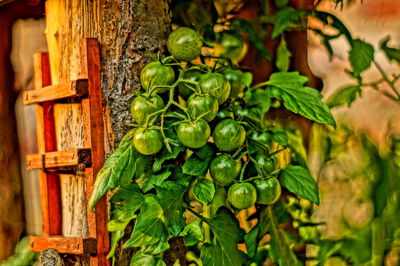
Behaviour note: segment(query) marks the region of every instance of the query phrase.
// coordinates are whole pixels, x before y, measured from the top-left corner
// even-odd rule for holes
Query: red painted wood
[[[42,195],[47,197],[47,203],[44,211],[41,212],[45,214],[43,222],[47,224],[43,228],[49,231],[44,234],[55,235],[61,235],[62,231],[61,202],[60,180],[58,174],[46,173],[40,175],[47,179],[46,180],[47,195]],[[54,102],[46,102],[42,104],[43,112],[43,118],[44,136],[45,152],[57,151],[57,147],[55,131],[54,110]],[[47,53],[41,53],[41,60],[42,84],[43,87],[51,85],[51,81],[49,57]]]
[[[89,109],[89,122],[88,126],[90,147],[92,151],[92,167],[86,170],[86,184],[87,198],[89,199],[92,193],[94,181],[97,174],[103,166],[105,157],[104,142],[103,108],[102,103],[100,67],[100,55],[99,44],[97,40],[92,38],[88,38],[83,41],[82,45],[83,57],[88,79],[88,92],[89,94],[88,101],[82,101],[84,111]],[[98,203],[95,209],[95,215],[88,213],[89,236],[97,238],[97,259],[92,260],[91,263],[101,265],[110,265],[110,261],[106,259],[110,247],[109,238],[109,234],[107,230],[108,213],[106,196],[102,198]]]

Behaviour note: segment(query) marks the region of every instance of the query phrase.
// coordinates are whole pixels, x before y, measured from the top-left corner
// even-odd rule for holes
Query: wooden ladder
[[[103,165],[105,156],[104,145],[104,131],[102,105],[100,68],[100,56],[99,45],[96,39],[87,38],[81,41],[81,59],[82,71],[84,78],[74,80],[67,84],[51,84],[49,58],[47,53],[36,54],[34,59],[35,65],[35,89],[24,92],[23,98],[25,104],[36,104],[38,148],[38,154],[27,155],[27,169],[40,169],[40,187],[43,223],[43,236],[31,236],[30,241],[31,250],[38,252],[46,249],[52,248],[61,253],[90,256],[90,265],[110,265],[106,257],[109,250],[109,235],[107,231],[107,222],[108,218],[107,205],[105,197],[97,204],[94,213],[87,211],[88,227],[88,237],[62,237],[62,222],[60,180],[58,174],[67,171],[80,171],[84,174],[86,189],[86,199],[88,203],[92,192],[96,175]],[[85,137],[84,144],[85,148],[65,151],[57,151],[54,115],[54,103],[73,98],[82,104]]]

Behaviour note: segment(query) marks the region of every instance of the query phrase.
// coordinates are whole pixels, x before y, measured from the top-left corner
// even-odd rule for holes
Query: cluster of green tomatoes
[[[189,28],[181,27],[171,33],[167,42],[167,47],[172,56],[146,64],[140,74],[141,85],[146,92],[135,97],[131,106],[131,113],[137,127],[133,140],[134,145],[137,151],[145,155],[153,155],[157,153],[165,146],[171,151],[170,145],[178,145],[165,135],[166,119],[178,119],[173,125],[177,140],[180,144],[194,151],[205,146],[211,139],[218,150],[216,157],[212,159],[209,169],[209,173],[214,182],[221,186],[229,186],[228,195],[229,202],[237,209],[245,209],[256,203],[263,204],[274,204],[280,196],[281,191],[280,182],[274,177],[268,175],[277,168],[276,158],[270,158],[261,152],[254,156],[244,155],[243,151],[247,146],[249,140],[267,145],[268,134],[260,132],[250,132],[250,137],[246,131],[245,126],[242,122],[235,119],[234,112],[230,111],[227,105],[243,93],[246,86],[241,82],[242,70],[224,66],[217,68],[202,64],[193,64],[192,61],[200,56],[203,44],[200,35],[195,31]],[[249,178],[243,180],[244,170],[248,164],[252,168],[258,169],[254,173],[258,178]],[[259,178],[261,175],[269,178]]]

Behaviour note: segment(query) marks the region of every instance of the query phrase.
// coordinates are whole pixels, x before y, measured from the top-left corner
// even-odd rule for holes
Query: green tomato
[[[211,96],[215,97],[217,100],[219,104],[221,104],[225,102],[229,97],[231,89],[228,81],[222,74],[218,73],[209,73],[201,76],[199,83],[201,89],[203,93],[207,93]]]
[[[223,151],[228,152],[232,151],[243,144],[246,138],[246,132],[244,128],[236,121],[231,119],[225,119],[218,123],[214,130],[213,136],[215,145],[217,146],[219,150]]]
[[[230,97],[234,98],[238,97],[239,94],[242,93],[245,87],[245,85],[241,82],[241,78],[243,74],[244,73],[240,70],[236,69],[229,69],[231,68],[224,70],[222,73],[229,82],[230,84],[231,90]]]
[[[268,133],[264,132],[253,132],[250,136],[250,138],[260,143],[266,145],[264,146],[268,146],[270,139],[270,135]]]
[[[165,106],[163,101],[160,96],[156,95],[154,97],[144,98],[146,97],[139,96],[134,99],[131,105],[131,113],[132,117],[136,123],[142,125],[146,122],[147,118],[150,114],[160,110],[164,108]]]
[[[185,71],[183,75],[183,79],[186,80],[194,82],[197,82],[201,79],[200,78],[204,73],[201,71],[197,69],[190,69],[186,71]],[[184,82],[180,82],[178,85],[178,91],[180,96],[185,99],[185,100],[189,98],[189,96],[193,94],[194,90],[190,88],[195,86],[188,84]]]
[[[271,158],[269,158],[266,156],[262,154],[258,154],[255,156],[255,160],[257,161],[258,166],[262,169],[265,174],[269,174],[275,170],[277,165],[277,162],[275,157]]]
[[[142,70],[140,74],[140,79],[142,87],[147,90],[155,86],[160,86],[164,85],[168,86],[174,83],[175,79],[175,74],[173,68],[169,66],[164,65],[158,61],[154,61],[146,65]],[[159,88],[157,92],[162,93],[168,91],[168,88]]]
[[[203,114],[208,113],[202,117],[205,121],[209,122],[213,120],[216,116],[219,108],[217,100],[214,97],[210,96],[205,96],[193,95],[191,96],[190,96],[187,102],[187,108],[189,112],[190,115],[194,118],[196,118]]]
[[[257,198],[257,193],[255,187],[249,183],[237,183],[230,186],[230,187],[228,191],[228,199],[232,206],[238,209],[246,209],[250,207],[256,202]]]
[[[230,156],[224,154],[216,157],[212,160],[210,166],[209,171],[210,169],[210,174],[215,183],[224,186],[230,185],[239,175],[241,168],[241,164],[240,160],[236,161],[230,158]]]
[[[207,142],[210,135],[211,130],[208,124],[205,120],[201,119],[200,120],[191,122],[180,122],[177,131],[177,137],[180,142],[185,146],[189,148],[200,148],[204,146]]]
[[[244,42],[243,37],[237,34],[232,33],[228,32],[223,32],[221,38],[220,44],[222,47],[222,53],[221,55],[226,58],[228,58],[235,62],[239,62],[242,58],[242,52],[244,48]]]
[[[185,27],[180,27],[171,33],[167,41],[167,48],[168,50],[174,58],[180,61],[190,61],[198,57],[201,53],[202,43],[200,35],[192,29]]]
[[[253,182],[257,192],[257,203],[267,205],[271,205],[275,203],[279,198],[281,194],[281,186],[278,180],[274,177],[272,178],[257,180]]]
[[[160,151],[163,146],[162,136],[159,130],[151,129],[140,128],[136,130],[136,131],[133,138],[133,142],[134,146],[138,152],[145,155],[149,155],[154,154]]]

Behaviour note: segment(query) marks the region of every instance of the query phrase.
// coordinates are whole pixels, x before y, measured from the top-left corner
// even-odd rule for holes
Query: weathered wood
[[[43,235],[57,235],[61,234],[61,218],[60,185],[59,176],[53,173],[48,173],[42,170],[39,173],[42,210],[43,228]],[[38,152],[42,154],[48,152],[56,151],[56,144],[54,118],[53,104],[52,102],[48,102],[42,106],[37,105],[36,110]],[[35,90],[39,90],[43,87],[51,85],[51,80],[49,70],[49,58],[47,53],[41,53],[34,56],[34,69],[36,74],[35,77]]]
[[[27,169],[41,169],[58,168],[76,166],[81,163],[86,164],[91,163],[91,155],[90,150],[86,149],[76,149],[78,150],[63,151],[51,152],[43,154],[32,154],[27,156]]]
[[[87,79],[79,79],[73,81],[69,83],[65,83],[48,86],[43,88],[39,90],[30,90],[24,92],[24,104],[42,103],[42,102],[58,100],[67,98],[83,96],[87,94],[87,88],[88,86]]]
[[[48,237],[30,236],[30,246],[33,251],[38,252],[49,248],[50,247],[54,249],[59,253],[80,254],[96,254],[96,243],[97,243],[96,239],[84,237],[58,237],[56,236]]]

